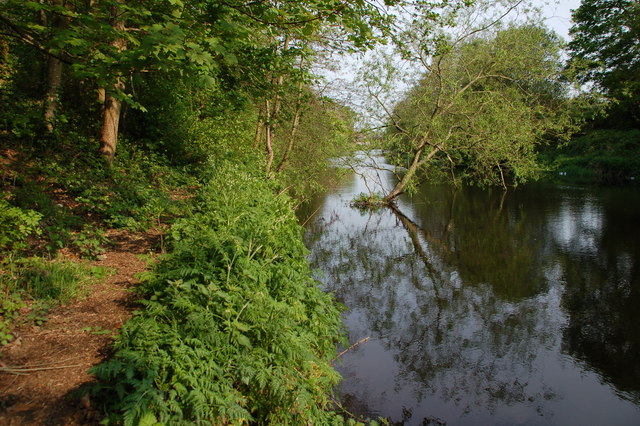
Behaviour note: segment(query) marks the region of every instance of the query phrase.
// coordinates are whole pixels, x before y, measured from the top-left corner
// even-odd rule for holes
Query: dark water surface
[[[323,273],[320,279],[348,309],[344,316],[351,343],[370,336],[370,340],[344,355],[339,370],[344,377],[340,390],[346,409],[359,414],[388,417],[411,426],[438,419],[449,425],[640,425],[640,190],[550,185],[533,185],[508,192],[433,185],[424,186],[416,196],[399,200],[398,211],[361,212],[348,206],[354,195],[376,185],[391,186],[393,178],[388,172],[371,172],[367,185],[355,174],[341,187],[316,202],[303,216],[317,210],[307,225],[312,264]]]

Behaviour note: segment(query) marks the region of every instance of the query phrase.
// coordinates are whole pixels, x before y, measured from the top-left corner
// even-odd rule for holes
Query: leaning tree
[[[388,202],[415,186],[416,177],[438,169],[447,171],[455,181],[461,179],[480,184],[497,184],[505,187],[531,179],[540,169],[536,161],[536,146],[546,140],[567,138],[573,128],[569,111],[569,87],[563,73],[561,42],[555,34],[534,23],[504,23],[506,18],[521,2],[516,2],[490,20],[481,22],[468,16],[454,28],[435,30],[419,20],[412,23],[398,38],[398,54],[407,61],[419,78],[395,105],[388,104],[379,88],[372,87],[370,83],[384,81],[381,74],[394,75],[397,70],[387,62],[385,67],[367,72],[367,89],[385,113],[386,137],[393,161],[402,171],[394,188],[383,197]]]

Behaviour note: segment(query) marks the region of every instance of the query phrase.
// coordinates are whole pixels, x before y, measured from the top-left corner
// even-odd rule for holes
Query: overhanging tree
[[[415,185],[416,175],[439,169],[447,170],[454,180],[460,178],[479,184],[498,184],[504,186],[526,181],[538,172],[535,147],[548,138],[560,139],[568,137],[573,126],[568,113],[567,85],[561,83],[562,67],[559,39],[545,29],[531,24],[500,29],[497,20],[481,27],[461,26],[463,33],[457,36],[445,33],[427,33],[419,23],[408,30],[402,40],[402,54],[420,70],[421,78],[396,106],[386,105],[377,89],[369,87],[369,91],[380,103],[387,116],[387,137],[396,162],[404,171],[397,184],[383,197],[388,203]]]
[[[309,87],[313,78],[311,70],[317,51],[327,52],[364,51],[395,32],[396,12],[410,6],[415,10],[403,12],[412,15],[418,12],[429,14],[429,20],[436,23],[442,16],[436,11],[445,6],[458,8],[470,2],[462,0],[424,1],[410,2],[394,0],[388,0],[381,4],[366,2],[342,2],[322,1],[313,3],[297,2],[275,2],[275,8],[263,16],[258,15],[262,7],[249,8],[243,12],[249,17],[267,25],[259,35],[263,40],[263,55],[266,50],[269,59],[257,64],[250,74],[254,75],[252,95],[259,111],[254,143],[255,147],[264,146],[266,161],[265,171],[268,176],[281,172],[286,166],[295,142],[302,106],[304,89]],[[276,164],[278,137],[286,139],[285,148]],[[286,98],[293,99],[290,114],[284,113]],[[288,132],[278,130],[287,127]],[[283,118],[288,114],[288,122]]]

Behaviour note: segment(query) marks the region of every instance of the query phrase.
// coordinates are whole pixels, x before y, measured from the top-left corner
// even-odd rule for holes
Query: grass
[[[360,193],[350,202],[350,206],[356,208],[363,210],[377,210],[381,208],[389,205],[389,201],[385,199],[383,195],[379,193],[374,193],[368,194],[364,193]]]
[[[67,303],[86,296],[92,285],[105,277],[110,273],[107,269],[90,265],[85,262],[77,262],[60,259],[47,259],[39,257],[32,257],[13,259],[9,257],[0,263],[0,331],[0,346],[8,343],[14,338],[13,331],[16,327],[27,324],[34,324],[39,325],[45,321],[48,310],[55,306]]]

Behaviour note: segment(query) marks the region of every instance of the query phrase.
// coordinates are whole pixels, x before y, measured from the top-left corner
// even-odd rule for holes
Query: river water
[[[370,338],[343,355],[338,369],[344,377],[339,391],[346,410],[371,417],[383,416],[401,424],[496,425],[640,425],[640,190],[540,184],[509,191],[425,185],[412,197],[400,198],[397,210],[360,211],[348,205],[354,195],[381,187],[389,189],[395,181],[391,173],[362,166],[338,188],[310,204],[301,215],[311,216],[306,225],[310,259],[326,289],[348,308],[343,316],[351,343]],[[380,156],[368,160],[385,167]]]

